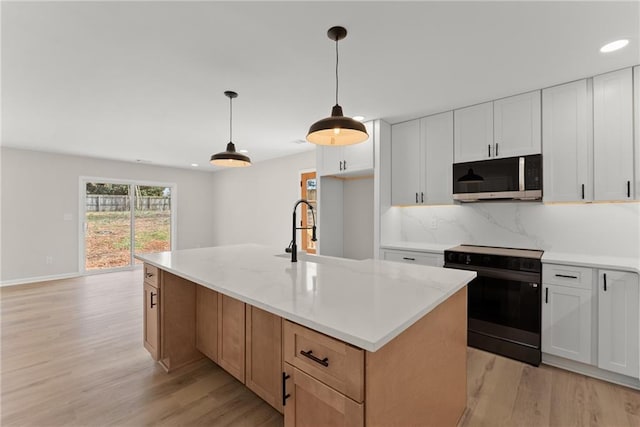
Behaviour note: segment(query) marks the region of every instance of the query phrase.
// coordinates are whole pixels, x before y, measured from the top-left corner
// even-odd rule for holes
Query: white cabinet
[[[545,264],[543,268],[543,288],[541,344],[543,352],[588,364],[592,364],[593,298],[593,272],[592,268]]]
[[[592,199],[592,171],[590,167],[590,137],[589,130],[592,124],[590,86],[586,79],[542,90],[542,110],[543,114],[542,127],[544,143],[543,147],[544,201],[587,201]]]
[[[393,205],[437,204],[452,204],[453,126],[453,112],[446,112],[398,124],[392,126],[392,152],[391,159],[392,191],[391,196]]]
[[[541,111],[540,90],[526,93],[464,108],[454,111],[455,117],[454,158],[456,163],[495,158],[500,158],[534,154],[539,154],[541,150]]]
[[[598,277],[598,367],[632,377],[638,378],[639,372],[639,290],[638,275],[634,273],[606,270],[599,270]]]
[[[494,141],[493,130],[493,102],[487,102],[454,111],[454,162],[458,163],[492,158],[493,154],[493,145]]]
[[[505,98],[494,101],[494,157],[498,158],[537,154],[541,153],[541,109],[540,90]]]
[[[633,185],[634,154],[633,143],[633,107],[632,84],[632,68],[617,71],[593,77],[594,141],[594,200],[604,201],[615,200],[630,200],[634,192]]]
[[[636,200],[640,199],[640,65],[633,68],[634,72],[634,125],[635,133],[634,131],[635,139],[634,143],[635,161],[635,181],[634,185],[635,189],[635,198]]]
[[[317,153],[317,170],[319,176],[336,175],[345,175],[354,174],[364,171],[372,170],[374,166],[374,151],[373,122],[365,122],[365,126],[370,137],[365,141],[361,143],[345,146],[339,146],[335,147],[329,146],[320,146],[316,147]]]
[[[392,125],[391,130],[391,205],[407,205],[418,204],[420,200],[419,195],[421,188],[420,178],[421,172],[420,149],[420,120],[417,119],[406,122]]]
[[[442,267],[444,264],[444,258],[443,254],[436,253],[420,252],[409,251],[387,250],[386,249],[381,251],[381,255],[382,259],[392,261],[432,266],[437,267]]]

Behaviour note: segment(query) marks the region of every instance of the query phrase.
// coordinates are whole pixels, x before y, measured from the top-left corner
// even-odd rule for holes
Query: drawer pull
[[[574,279],[578,279],[578,277],[577,276],[569,275],[559,274],[555,274],[556,277],[567,278]]]
[[[548,294],[549,288],[547,288],[549,287],[545,288],[545,303],[548,304]]]
[[[603,289],[606,293],[607,289],[607,276],[605,272],[603,275]]]
[[[156,293],[152,292],[150,294],[150,308],[154,308],[157,304],[158,303],[154,303],[154,296],[156,296]]]
[[[409,257],[403,257],[403,260],[414,261],[415,261],[415,258]]]
[[[145,277],[148,278],[152,277],[154,275],[151,273],[145,273]]]
[[[282,374],[282,405],[286,407],[286,401],[291,395],[287,393],[286,392],[286,380],[290,378],[290,375],[286,374],[284,371]]]
[[[300,354],[314,361],[315,362],[327,367],[329,366],[328,358],[326,357],[322,359],[319,358],[312,354],[312,350],[310,350],[306,352],[302,350],[301,349]]]

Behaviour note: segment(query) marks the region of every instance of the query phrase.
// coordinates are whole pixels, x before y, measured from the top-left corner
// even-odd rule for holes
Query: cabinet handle
[[[488,157],[491,157],[491,146],[489,143],[488,148]]]
[[[418,202],[418,194],[416,191],[415,196],[415,201],[417,205]]]
[[[153,292],[151,292],[150,295],[150,308],[154,308],[157,304],[158,303],[154,303],[154,296],[157,296],[157,294]]]
[[[566,278],[577,279],[579,278],[577,276],[569,275],[559,274],[555,274],[556,277]]]
[[[339,170],[341,171],[343,170],[342,161],[340,161],[339,164]]]
[[[415,261],[415,258],[409,257],[403,257],[403,260],[414,261]]]
[[[424,203],[424,194],[423,192],[419,193],[421,194],[421,203]]]
[[[282,405],[286,407],[286,401],[290,396],[290,394],[286,393],[286,380],[290,378],[290,375],[286,374],[286,372],[282,372]]]
[[[145,277],[148,278],[152,277],[154,275],[151,273],[147,273],[149,272],[145,273]]]
[[[581,196],[584,201],[585,198],[585,186],[583,183],[581,186]]]
[[[499,151],[498,149],[499,145],[496,141],[495,146],[495,154],[496,158],[498,155],[498,151]]]
[[[631,191],[630,191],[631,189],[630,184],[632,183],[629,181],[627,181],[627,197],[630,198],[631,196]]]
[[[347,168],[347,163],[345,159],[343,162],[343,170],[346,170]]]
[[[547,288],[549,287],[545,288],[545,303],[549,304],[548,303],[548,292],[549,288]]]
[[[607,277],[606,273],[603,273],[603,288],[606,293],[607,290]]]
[[[319,358],[312,354],[312,350],[306,351],[302,350],[301,349],[300,354],[314,361],[315,362],[327,367],[329,366],[328,358],[326,357],[322,359]]]

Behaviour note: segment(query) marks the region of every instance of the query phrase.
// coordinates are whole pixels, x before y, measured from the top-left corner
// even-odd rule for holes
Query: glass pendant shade
[[[229,124],[230,142],[228,143],[225,151],[215,154],[211,156],[210,163],[215,166],[230,167],[244,167],[251,166],[251,162],[249,157],[236,151],[234,143],[232,142],[232,100],[238,96],[237,92],[229,91],[225,91],[224,94],[229,98],[230,106]]]
[[[364,124],[348,117],[343,116],[341,105],[334,105],[331,116],[320,120],[311,125],[307,137],[307,141],[319,145],[340,146],[356,144],[367,140],[369,136],[366,131]]]
[[[226,151],[215,154],[211,156],[210,163],[215,166],[232,167],[244,167],[251,166],[251,162],[249,157],[241,153],[236,152],[235,146],[231,141],[227,145]]]

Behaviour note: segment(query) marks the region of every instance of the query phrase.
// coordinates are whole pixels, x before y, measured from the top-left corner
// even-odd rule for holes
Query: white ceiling
[[[201,169],[215,170],[207,163],[212,153],[223,151],[228,141],[228,100],[222,92],[235,89],[233,139],[238,149],[247,149],[254,162],[312,149],[312,144],[301,143],[311,123],[329,115],[334,99],[334,43],[325,36],[329,26],[344,25],[350,33],[340,44],[340,102],[346,115],[397,122],[568,81],[640,63],[640,2],[268,2],[2,2],[2,144],[7,146],[132,161],[139,159],[162,165],[185,167],[197,162]],[[621,38],[630,38],[630,44],[621,51],[605,55],[598,51],[604,43]]]

